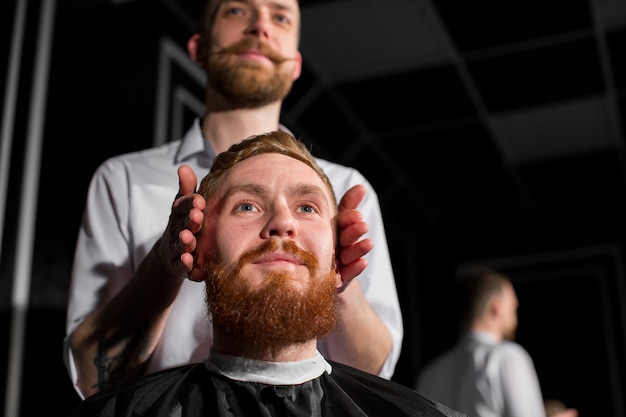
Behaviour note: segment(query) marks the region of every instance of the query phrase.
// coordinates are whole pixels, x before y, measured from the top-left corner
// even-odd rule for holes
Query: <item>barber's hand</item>
[[[363,220],[362,214],[357,208],[364,197],[367,189],[361,184],[354,186],[348,190],[340,200],[338,208],[339,209],[337,222],[339,235],[339,245],[337,253],[338,269],[340,273],[344,288],[348,283],[365,269],[367,265],[367,260],[363,257],[372,250],[374,244],[372,240],[368,238],[360,240],[368,231],[368,225]]]
[[[160,261],[165,263],[174,275],[183,278],[188,278],[195,281],[202,281],[204,278],[199,270],[193,268],[197,242],[196,235],[200,230],[203,222],[206,203],[203,197],[196,193],[197,178],[193,170],[188,165],[182,165],[178,168],[179,184],[179,191],[173,204],[167,228],[157,245]]]

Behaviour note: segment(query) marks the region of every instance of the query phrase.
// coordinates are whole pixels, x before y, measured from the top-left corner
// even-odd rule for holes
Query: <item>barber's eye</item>
[[[277,17],[276,15],[276,20],[280,22],[280,23],[284,23],[286,24],[290,22],[289,18],[283,15],[278,15]]]
[[[244,13],[243,9],[235,7],[231,8],[226,10],[226,14],[235,15],[240,16],[238,15],[243,15]]]

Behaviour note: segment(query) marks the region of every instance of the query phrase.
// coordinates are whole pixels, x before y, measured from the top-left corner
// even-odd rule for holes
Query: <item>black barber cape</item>
[[[284,365],[235,358],[237,362],[234,371],[215,361],[215,357],[227,358],[227,364],[233,357],[211,353],[211,357],[203,363],[185,365],[152,373],[102,391],[87,398],[73,410],[69,417],[103,417],[107,416],[124,417],[148,416],[152,417],[261,416],[267,417],[360,416],[398,417],[405,416],[436,417],[440,416],[461,417],[467,416],[429,399],[402,385],[335,362],[328,362],[318,355],[314,370],[308,369],[308,378],[304,382],[293,384],[281,383],[287,380],[302,379],[302,369],[292,370],[285,378],[285,372],[272,369],[268,378],[265,369],[259,372],[258,363],[271,367]],[[250,377],[250,368],[254,375]]]

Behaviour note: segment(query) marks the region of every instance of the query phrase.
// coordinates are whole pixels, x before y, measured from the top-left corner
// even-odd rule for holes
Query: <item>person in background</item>
[[[199,282],[204,278],[192,269],[195,259],[195,234],[200,228],[202,199],[195,198],[196,173],[204,177],[217,155],[248,136],[286,128],[279,123],[282,102],[301,72],[302,57],[299,51],[300,11],[297,0],[208,0],[205,5],[198,32],[190,37],[187,46],[191,59],[203,67],[207,75],[205,114],[196,120],[182,139],[154,148],[110,158],[98,167],[90,183],[83,219],[78,236],[68,300],[64,358],[69,375],[79,395],[83,398],[132,377],[205,359],[213,342],[212,328],[206,325],[204,295]],[[388,379],[392,377],[400,352],[403,336],[402,318],[377,195],[367,180],[355,169],[319,159],[338,195],[344,195],[340,202],[338,264],[344,284],[338,297],[338,324],[335,330],[318,342],[319,351],[327,358]]]
[[[415,388],[421,394],[475,417],[546,417],[539,381],[533,361],[528,352],[515,341],[518,319],[517,315],[518,299],[512,283],[507,276],[487,267],[475,266],[468,269],[459,280],[458,304],[461,308],[461,322],[463,333],[456,345],[426,365],[417,377]]]
[[[338,269],[336,252],[338,207],[331,182],[303,144],[286,132],[276,131],[249,138],[217,156],[209,173],[202,181],[198,192],[204,197],[203,225],[197,236],[197,261],[194,268],[205,278],[205,295],[214,337],[208,358],[201,363],[184,365],[134,379],[97,393],[79,404],[70,416],[277,416],[441,416],[460,417],[464,415],[422,396],[405,386],[324,358],[317,350],[317,339],[333,331],[336,324],[339,290],[345,286]]]

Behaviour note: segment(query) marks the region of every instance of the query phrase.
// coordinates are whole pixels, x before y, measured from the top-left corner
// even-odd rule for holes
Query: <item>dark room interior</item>
[[[393,380],[411,387],[422,366],[455,342],[457,330],[449,289],[461,268],[474,263],[489,264],[510,275],[520,298],[518,342],[533,356],[544,394],[577,408],[581,417],[626,416],[626,281],[624,275],[626,239],[626,3],[622,0],[559,0],[494,2],[477,0],[302,0],[301,50],[305,69],[285,102],[281,120],[320,157],[355,167],[371,182],[380,200],[404,321],[404,342]],[[106,158],[179,138],[195,116],[203,112],[203,72],[187,58],[186,41],[195,29],[194,0],[11,0],[2,2],[0,15],[2,122],[0,157],[0,354],[0,404],[6,417],[33,416],[45,405],[51,415],[64,416],[79,401],[63,365],[62,351],[68,286],[76,238],[91,174]]]

